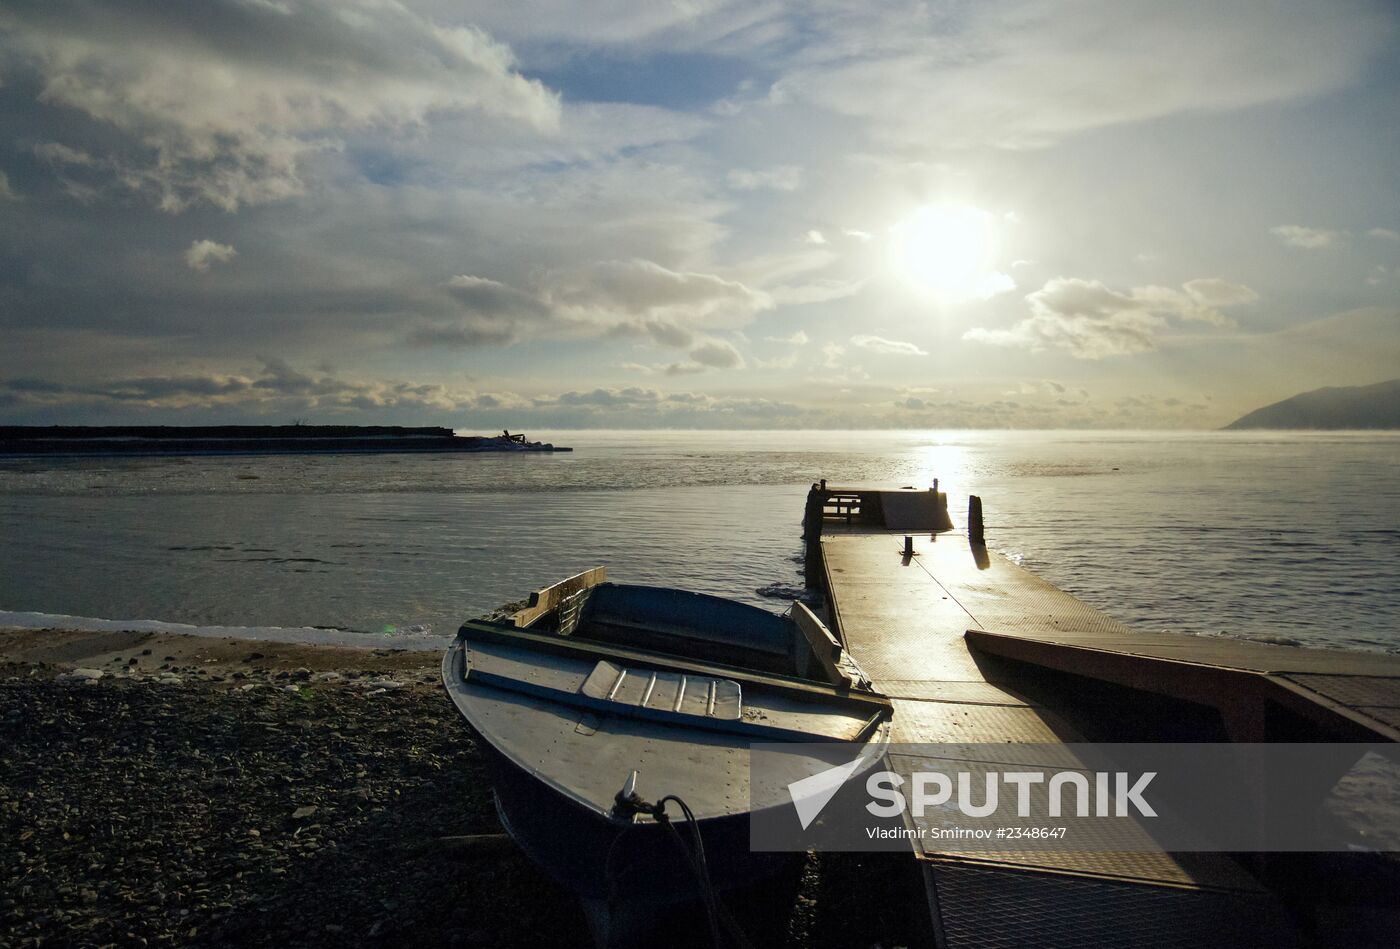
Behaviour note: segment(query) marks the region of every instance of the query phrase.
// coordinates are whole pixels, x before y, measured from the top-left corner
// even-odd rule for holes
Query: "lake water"
[[[782,610],[800,586],[800,522],[807,486],[823,477],[835,483],[890,481],[923,486],[937,476],[959,524],[970,492],[984,497],[989,545],[1134,627],[1400,653],[1400,433],[801,432],[531,432],[577,450],[559,455],[383,455],[148,458],[0,459],[0,624],[58,622],[26,613],[223,626],[328,628],[324,638],[430,645],[446,640],[461,621],[581,569],[604,563],[616,580],[680,586]]]

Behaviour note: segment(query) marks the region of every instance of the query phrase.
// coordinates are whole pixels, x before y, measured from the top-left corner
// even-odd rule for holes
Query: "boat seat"
[[[581,687],[583,693],[596,701],[614,703],[620,706],[672,714],[678,717],[691,717],[738,721],[742,714],[741,685],[732,680],[670,672],[647,670],[633,670],[606,660],[600,660]],[[624,715],[631,709],[618,709]]]

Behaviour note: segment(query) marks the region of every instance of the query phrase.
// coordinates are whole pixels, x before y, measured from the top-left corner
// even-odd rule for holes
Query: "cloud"
[[[767,292],[776,305],[784,306],[820,303],[850,297],[859,292],[867,283],[867,279],[849,280],[823,278],[811,279],[804,283],[776,286]]]
[[[557,424],[585,426],[615,426],[621,424],[642,424],[716,428],[761,427],[809,424],[821,414],[789,402],[752,397],[720,397],[685,391],[666,392],[649,387],[632,386],[628,387],[598,387],[535,397],[531,404],[538,418]],[[517,411],[512,418],[529,417],[527,413]]]
[[[741,368],[744,364],[743,357],[733,345],[725,341],[719,340],[708,340],[690,351],[690,358],[701,365],[721,369],[730,369]]]
[[[1253,289],[1218,278],[1199,278],[1186,282],[1183,286],[1186,296],[1194,305],[1182,305],[1180,300],[1173,293],[1164,294],[1159,298],[1166,302],[1175,303],[1178,307],[1178,314],[1182,318],[1230,326],[1230,321],[1219,314],[1218,308],[1253,303],[1260,298]],[[1158,288],[1145,288],[1144,293]]]
[[[775,370],[791,369],[795,367],[797,363],[797,353],[793,352],[786,355],[769,359],[755,359],[754,364],[758,369]]]
[[[87,152],[56,142],[46,141],[35,144],[32,150],[36,157],[52,165],[66,165],[84,167],[91,167],[100,166],[102,162]]]
[[[739,369],[745,367],[745,361],[741,353],[731,344],[722,340],[706,338],[689,350],[687,361],[647,365],[631,362],[623,364],[620,368],[645,374],[659,373],[669,376],[700,374],[710,369]]]
[[[464,322],[457,324],[427,324],[415,327],[408,332],[406,339],[412,345],[425,348],[463,349],[506,344],[515,340],[517,334],[510,326]]]
[[[12,189],[7,173],[0,169],[0,201],[13,201],[18,200],[18,196]]]
[[[638,386],[604,387],[581,390],[570,390],[554,395],[538,396],[531,401],[535,408],[549,412],[552,418],[566,418],[587,424],[605,424],[612,420],[642,420],[655,424],[680,423],[702,424],[712,427],[725,427],[736,422],[747,425],[760,425],[809,417],[813,414],[793,404],[765,399],[734,397],[716,397],[700,393],[680,391],[668,393],[654,388]],[[577,410],[580,414],[572,416],[561,416],[561,410]]]
[[[392,381],[344,380],[330,373],[315,374],[299,371],[281,359],[265,359],[261,371],[254,373],[155,375],[118,378],[74,384],[22,379],[0,381],[0,391],[8,392],[29,406],[78,407],[120,406],[130,410],[236,409],[245,414],[261,415],[299,410],[351,411],[392,408],[449,409],[458,407],[469,399],[438,384],[414,384]]]
[[[457,275],[445,282],[441,288],[450,303],[434,315],[421,317],[407,332],[406,341],[416,347],[462,349],[505,344],[516,340],[522,332],[548,325],[554,316],[549,306],[535,295],[492,279],[469,275]]]
[[[1012,277],[999,271],[993,270],[981,275],[970,287],[964,289],[961,294],[949,294],[950,298],[961,295],[965,300],[987,300],[991,298],[1016,289],[1016,282]]]
[[[1040,396],[1052,398],[1067,397],[1069,390],[1065,385],[1054,380],[1038,380],[1022,381],[1013,389],[1002,393],[1009,396]]]
[[[604,261],[569,270],[549,271],[537,276],[536,285],[527,289],[482,276],[462,275],[451,278],[441,288],[454,305],[444,312],[420,319],[405,337],[412,345],[462,347],[499,344],[531,334],[574,336],[621,335],[642,336],[659,345],[686,350],[699,367],[734,368],[744,365],[736,349],[730,343],[706,338],[696,345],[698,327],[740,325],[756,312],[774,305],[767,294],[712,274],[674,271],[650,261],[636,259],[627,261]]]
[[[852,345],[877,353],[892,355],[908,355],[925,356],[929,354],[913,343],[890,340],[879,336],[869,335],[857,335],[851,337],[850,341]]]
[[[74,205],[51,187],[35,190],[0,216],[0,264],[0,343],[22,335],[30,364],[81,379],[95,346],[108,353],[117,347],[144,368],[176,372],[215,360],[249,360],[259,351],[312,360],[347,350],[395,362],[394,372],[423,355],[407,351],[391,357],[392,348],[465,350],[525,339],[565,340],[574,354],[589,349],[581,340],[621,333],[680,350],[691,349],[701,334],[743,325],[775,302],[750,280],[676,262],[709,259],[717,205],[707,203],[691,175],[638,157],[546,172],[524,169],[474,187],[404,185],[393,189],[357,182],[322,189],[300,201],[230,215],[195,212],[175,224],[157,210],[129,200],[94,211]],[[191,280],[148,263],[152,254],[168,253],[170,230],[188,226],[180,254],[194,237],[213,237],[240,252],[233,266],[210,262],[220,280]],[[65,280],[30,279],[54,271],[63,262]],[[92,225],[94,212],[122,227]],[[218,219],[217,232],[202,231],[203,218]],[[257,250],[257,272],[246,264],[252,247]],[[15,87],[2,87],[0,97],[14,101]],[[641,249],[657,254],[657,260],[634,256]],[[0,366],[29,375],[31,367]]]
[[[340,382],[383,376],[444,382],[455,398],[505,399],[501,392],[468,396],[462,376],[581,392],[609,383],[759,389],[791,384],[796,402],[842,401],[830,379],[859,390],[859,366],[877,355],[882,385],[914,382],[940,354],[896,360],[934,338],[887,317],[866,323],[893,351],[851,341],[850,311],[897,314],[918,303],[889,272],[889,226],[923,201],[999,196],[997,266],[1024,288],[962,311],[976,332],[1057,354],[1128,351],[1090,325],[1082,342],[1045,342],[1030,320],[1144,321],[1140,346],[1175,347],[1161,362],[1224,342],[1228,315],[1248,313],[1250,331],[1307,318],[1317,295],[1275,288],[1289,250],[1248,271],[1250,285],[1270,293],[1268,312],[1237,311],[1254,293],[1218,277],[1146,288],[1142,276],[1076,269],[1075,260],[1123,260],[1144,248],[1181,263],[1208,195],[1115,218],[1106,207],[1132,205],[1132,186],[1106,205],[1092,152],[1137,161],[1158,125],[1108,130],[1109,152],[1072,146],[1026,155],[957,152],[960,146],[1040,147],[1095,129],[1167,115],[1186,159],[1221,110],[1314,95],[1362,76],[1374,49],[1394,43],[1381,15],[1343,1],[1324,16],[1296,2],[1162,11],[1134,0],[1089,18],[1079,3],[790,6],[699,0],[678,4],[606,3],[582,22],[559,0],[517,9],[470,0],[213,0],[192,17],[170,0],[57,0],[0,2],[0,110],[13,119],[1,164],[22,200],[0,204],[0,376],[18,373],[83,385],[96,361],[123,379],[193,380],[213,368],[257,382],[256,353],[278,353],[300,369],[327,357],[354,368]],[[1371,226],[1397,223],[1351,199],[1376,178],[1369,144],[1331,182],[1333,206],[1363,215],[1315,218],[1373,249],[1333,294],[1375,300],[1367,276],[1395,287],[1385,236],[1365,237]],[[1242,153],[1310,135],[1315,106],[1243,114],[1235,125]],[[1118,296],[1101,314],[1055,300],[1019,303],[1054,275],[1095,274]],[[997,366],[996,395],[1015,389],[1024,357],[958,343],[967,362],[944,368],[980,379]],[[1258,246],[1281,248],[1267,228],[1306,212],[1246,207],[1270,197],[1245,190],[1237,202]],[[194,275],[179,257],[195,238],[213,238],[240,254]],[[851,421],[911,397],[942,408],[942,395],[889,389],[848,402]],[[1086,368],[1099,392],[1140,382],[1127,361]],[[461,56],[440,46],[443,35],[475,38]],[[1025,224],[1004,222],[1005,200],[1017,205]],[[789,370],[775,381],[739,366]],[[877,174],[860,164],[873,154],[889,161]],[[379,389],[319,399],[377,399]],[[504,358],[482,348],[522,342]],[[986,419],[1012,418],[1019,409],[998,407]],[[1245,274],[1223,265],[1196,274]]]
[[[578,319],[609,325],[635,326],[663,342],[661,328],[678,324],[725,326],[740,325],[755,313],[773,307],[773,300],[764,292],[714,274],[673,270],[646,259],[603,261],[577,269],[547,273],[542,282],[541,296],[555,311]],[[678,339],[676,345],[687,345]]]
[[[691,345],[694,339],[694,333],[688,329],[677,324],[666,318],[656,318],[645,320],[639,324],[642,331],[656,343],[675,348],[683,348]]]
[[[804,237],[805,242],[815,245],[824,245],[829,243],[821,231],[813,229],[807,231]]]
[[[0,380],[0,403],[8,417],[43,422],[81,414],[86,419],[118,422],[175,423],[266,420],[283,422],[299,416],[323,420],[403,422],[407,417],[424,424],[470,425],[485,430],[500,426],[733,428],[894,426],[961,427],[1151,426],[1201,424],[1198,399],[1182,402],[1183,392],[1158,396],[1147,392],[1116,403],[1091,403],[1083,389],[1061,393],[1049,381],[1023,387],[1023,397],[978,397],[959,388],[889,388],[860,380],[858,373],[832,380],[828,395],[805,404],[751,395],[717,395],[642,385],[579,387],[523,394],[509,390],[466,388],[436,383],[339,376],[327,367],[309,371],[278,359],[268,359],[256,370],[119,377],[67,383],[31,378]],[[1393,311],[1384,320],[1393,327]],[[1393,344],[1383,355],[1393,357]]]
[[[736,264],[730,270],[734,277],[762,289],[772,306],[792,306],[826,302],[851,296],[860,291],[869,281],[868,274],[857,278],[816,276],[840,260],[827,244],[817,245],[804,242],[800,251],[754,257]]]
[[[577,6],[569,0],[537,0],[528,5],[456,0],[418,0],[417,4],[430,9],[457,12],[503,36],[543,48],[546,55],[565,45],[590,45],[605,53],[621,48],[649,52],[657,50],[688,51],[722,48],[746,47],[743,38],[752,30],[760,49],[773,40],[772,30],[782,8],[768,0],[695,0],[671,4],[617,0],[595,5],[586,17],[579,17]]]
[[[1298,225],[1280,225],[1270,229],[1270,233],[1288,246],[1304,249],[1320,249],[1335,246],[1345,238],[1344,232],[1306,227]]]
[[[840,369],[842,364],[842,358],[846,352],[846,346],[833,342],[829,342],[822,345],[821,350],[823,358],[821,364],[824,369]]]
[[[780,165],[762,170],[752,170],[737,168],[730,170],[727,175],[727,181],[730,187],[739,190],[748,190],[769,189],[781,191],[795,191],[801,187],[803,179],[803,170],[800,166],[790,165]]]
[[[1400,232],[1387,228],[1376,227],[1367,231],[1367,236],[1377,239],[1391,241],[1400,241]]]
[[[0,404],[9,413],[50,413],[46,417],[68,417],[76,410],[88,416],[122,420],[174,419],[285,420],[300,416],[401,422],[407,414],[424,422],[452,423],[468,411],[475,426],[536,424],[595,426],[662,425],[717,428],[764,427],[809,424],[820,413],[791,403],[763,398],[719,397],[688,391],[669,392],[642,386],[582,388],[529,396],[513,392],[460,389],[438,384],[372,379],[345,379],[328,372],[306,372],[280,360],[270,359],[256,372],[137,376],[70,384],[30,378],[0,380]]]
[[[539,404],[581,405],[613,407],[623,405],[654,404],[662,399],[662,395],[658,390],[639,387],[629,387],[620,389],[599,387],[589,391],[570,390],[551,398],[538,400]]]
[[[222,244],[208,239],[194,240],[183,256],[188,267],[198,272],[207,272],[210,268],[211,263],[226,263],[230,261],[238,254],[232,245]]]
[[[691,362],[678,362],[658,367],[658,370],[668,376],[676,376],[698,374],[705,372],[707,367],[699,362],[689,361]]]
[[[519,318],[533,320],[547,319],[550,314],[548,307],[534,295],[491,279],[469,275],[457,275],[446,282],[446,292],[467,311],[497,318]]]
[[[806,332],[799,329],[786,336],[777,337],[773,336],[765,337],[766,341],[797,346],[801,346],[805,345],[810,341]]]
[[[81,113],[126,137],[84,161],[71,161],[82,152],[52,153],[68,173],[87,172],[87,185],[136,191],[172,213],[200,203],[226,210],[283,199],[303,192],[302,166],[311,154],[338,149],[348,134],[365,129],[410,129],[437,113],[468,112],[547,130],[558,125],[559,98],[537,81],[519,75],[511,51],[476,28],[442,28],[401,4],[368,0],[301,0],[297,4],[206,0],[194,20],[181,0],[153,0],[135,5],[97,0],[13,0],[0,9],[0,26],[8,46],[38,75],[40,103]]]
[[[1216,278],[1203,278],[1189,281],[1179,290],[1156,286],[1134,288],[1126,292],[1116,291],[1095,280],[1057,277],[1026,297],[1032,315],[1006,330],[972,328],[962,338],[993,345],[1023,347],[1035,351],[1058,349],[1085,360],[1147,352],[1157,348],[1159,334],[1169,325],[1169,319],[1203,322],[1221,326],[1232,325],[1219,309],[1253,302],[1259,297],[1251,288]]]
[[[799,60],[774,85],[769,98],[780,103],[803,102],[865,121],[886,142],[918,148],[933,140],[954,148],[987,144],[1009,148],[1041,148],[1080,131],[1186,113],[1218,112],[1318,95],[1353,82],[1388,45],[1394,33],[1392,17],[1384,7],[1359,0],[1321,8],[1306,2],[1269,3],[1251,16],[1237,4],[1221,5],[1199,0],[1167,7],[1149,0],[1125,0],[1106,9],[1088,0],[1053,3],[1017,2],[932,8],[922,5],[886,5],[877,10],[838,7],[804,25],[810,37]]]

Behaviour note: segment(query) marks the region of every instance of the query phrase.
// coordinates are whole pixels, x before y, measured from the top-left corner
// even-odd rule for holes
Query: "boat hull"
[[[498,815],[506,831],[530,860],[557,883],[575,894],[584,906],[599,946],[616,948],[657,944],[659,933],[666,931],[666,944],[676,944],[671,931],[676,920],[699,915],[701,886],[674,834],[649,819],[629,824],[588,810],[524,771],[484,742]],[[755,852],[750,847],[748,813],[740,813],[698,820],[710,881],[726,904],[750,902],[756,893],[773,894],[776,899],[793,898],[804,862],[803,853]],[[673,802],[668,811],[685,846],[690,847],[690,830]]]
[[[534,864],[582,900],[600,945],[612,947],[676,944],[675,931],[708,935],[711,892],[752,931],[790,915],[774,908],[794,898],[806,854],[752,849],[751,823],[756,813],[793,811],[787,783],[771,776],[753,787],[749,761],[754,742],[834,742],[853,750],[882,751],[888,739],[889,699],[840,684],[763,672],[746,665],[709,664],[691,654],[714,646],[747,659],[750,652],[796,661],[782,637],[808,636],[795,622],[779,636],[749,620],[742,605],[644,588],[599,584],[600,569],[541,592],[510,624],[469,620],[443,658],[443,678],[449,697],[480,738],[502,825]],[[568,606],[583,588],[591,590],[584,620]],[[706,870],[699,873],[692,855],[694,833],[702,841]],[[639,813],[620,816],[614,803],[622,791]],[[666,799],[665,819],[656,819],[654,807]]]

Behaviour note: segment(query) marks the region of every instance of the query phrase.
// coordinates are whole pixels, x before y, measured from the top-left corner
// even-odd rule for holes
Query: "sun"
[[[989,213],[967,205],[927,205],[916,210],[894,228],[895,267],[902,275],[921,290],[944,302],[988,297],[1005,288],[1006,277],[993,269],[997,247],[995,221]]]

